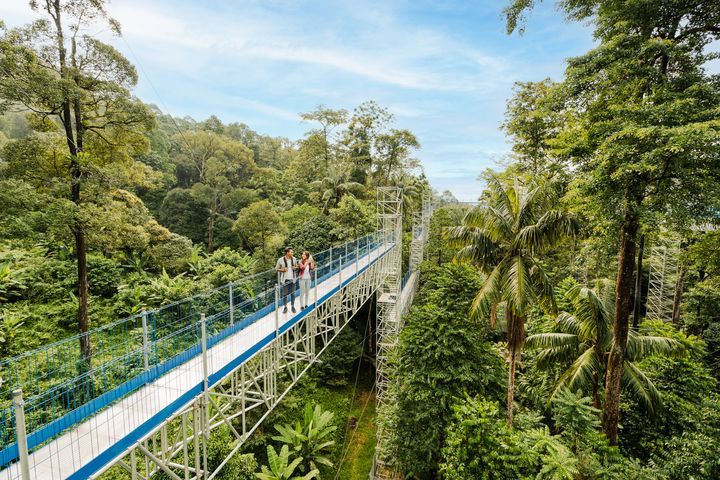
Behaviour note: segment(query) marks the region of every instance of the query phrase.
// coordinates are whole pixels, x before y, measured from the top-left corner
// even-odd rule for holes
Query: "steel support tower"
[[[401,315],[398,306],[401,282],[402,244],[402,190],[398,187],[380,187],[378,191],[377,198],[378,220],[378,235],[386,245],[394,244],[399,248],[393,248],[387,255],[389,260],[385,263],[384,280],[380,285],[377,296],[376,339],[376,377],[377,399],[378,405],[386,401],[387,379],[387,358],[389,353],[396,344],[400,328]]]
[[[648,291],[647,298],[647,317],[653,319],[657,319],[665,321],[672,321],[673,305],[678,271],[677,264],[678,252],[677,247],[662,245],[651,248]]]

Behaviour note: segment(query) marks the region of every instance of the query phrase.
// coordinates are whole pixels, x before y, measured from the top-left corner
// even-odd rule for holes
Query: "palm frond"
[[[482,316],[489,314],[492,306],[500,302],[502,290],[502,280],[505,275],[506,261],[501,261],[490,273],[473,301],[470,312],[471,319],[477,320]]]
[[[529,305],[536,297],[527,263],[521,255],[518,255],[509,259],[509,267],[505,276],[503,284],[503,289],[508,306],[513,311],[519,315],[524,315]]]
[[[536,297],[542,307],[553,312],[557,311],[553,286],[551,281],[544,270],[534,259],[530,258],[531,265],[530,270],[530,276],[532,283],[534,292],[536,292]]]
[[[563,238],[575,235],[578,229],[576,221],[570,216],[565,213],[558,210],[551,210],[544,213],[536,223],[523,226],[521,224],[517,240],[517,247],[527,249],[533,253],[545,251],[557,245]]]
[[[542,333],[540,334],[536,334],[529,336],[526,340],[525,347],[529,349],[555,349],[555,348],[571,346],[577,347],[580,342],[577,335],[562,333]]]
[[[572,335],[581,336],[582,327],[581,322],[578,321],[577,317],[569,313],[565,312],[561,312],[556,319],[556,323],[559,330],[563,333],[574,334]]]
[[[480,229],[470,227],[461,226],[457,227],[451,227],[448,231],[451,244],[455,246],[462,246],[456,255],[456,259],[463,261],[468,261],[477,264],[487,270],[496,264],[499,254],[498,245],[494,242]]]
[[[573,391],[578,389],[585,391],[590,390],[600,366],[596,355],[594,349],[589,348],[579,355],[572,364],[560,377],[551,395],[550,400],[560,391],[566,387]]]
[[[641,335],[636,332],[631,330],[628,337],[626,357],[629,361],[637,361],[648,356],[655,355],[661,355],[675,358],[684,357],[687,353],[685,347],[681,342],[670,338],[659,336],[651,336]]]
[[[587,347],[585,344],[576,343],[575,345],[560,346],[553,348],[549,348],[541,350],[537,353],[536,360],[536,364],[539,369],[547,369],[558,364],[563,365],[568,364],[575,360]]]
[[[632,362],[625,360],[624,365],[623,372],[621,381],[623,389],[632,394],[648,411],[651,415],[655,415],[662,407],[662,400],[660,394],[650,379]]]

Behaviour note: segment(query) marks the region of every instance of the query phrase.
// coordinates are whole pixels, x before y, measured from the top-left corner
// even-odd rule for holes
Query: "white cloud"
[[[165,62],[168,50],[183,49],[189,58],[201,51],[216,61],[274,62],[312,65],[338,72],[363,77],[378,83],[411,89],[449,91],[470,91],[490,86],[495,75],[488,75],[488,69],[503,70],[505,62],[488,54],[458,43],[437,32],[396,24],[386,15],[378,17],[385,31],[360,38],[335,38],[326,32],[307,32],[282,17],[267,18],[250,8],[240,16],[225,16],[212,12],[177,7],[173,12],[167,4],[135,4],[131,2],[111,4],[110,11],[122,24],[125,36],[132,44],[141,43],[149,46],[149,50],[158,61]],[[180,66],[183,70],[191,70],[200,66],[187,63]]]

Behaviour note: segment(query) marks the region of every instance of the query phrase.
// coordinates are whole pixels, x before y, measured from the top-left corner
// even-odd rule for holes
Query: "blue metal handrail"
[[[164,306],[122,319],[92,330],[19,355],[0,362],[0,377],[4,378],[0,390],[0,402],[6,403],[0,410],[0,467],[17,458],[14,420],[11,403],[12,390],[21,388],[24,394],[28,440],[32,448],[57,435],[112,402],[121,398],[196,355],[199,342],[198,319],[202,313],[215,318],[212,334],[236,332],[272,311],[275,299],[276,271],[268,270]],[[337,273],[341,264],[345,265],[381,246],[383,239],[372,233],[365,237],[326,250],[315,255],[317,283]],[[89,336],[94,350],[88,366],[80,357],[80,340]],[[231,292],[234,316],[230,317]]]

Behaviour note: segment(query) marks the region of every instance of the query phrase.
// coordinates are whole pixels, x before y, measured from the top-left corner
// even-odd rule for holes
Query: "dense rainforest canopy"
[[[391,111],[369,100],[349,111],[321,105],[298,116],[309,128],[300,140],[266,136],[241,123],[174,117],[132,95],[138,76],[135,66],[111,45],[81,34],[82,27],[99,21],[119,35],[121,26],[107,15],[103,2],[48,0],[30,3],[40,19],[27,26],[0,30],[0,357],[5,358],[272,267],[285,246],[316,251],[375,231],[375,187],[393,185],[402,188],[405,244],[410,237],[411,215],[430,194],[434,207],[420,287],[390,360],[389,402],[382,405],[376,419],[383,435],[378,454],[401,479],[720,479],[720,90],[720,76],[707,73],[720,39],[720,2],[705,0],[563,0],[556,4],[569,20],[585,22],[593,28],[596,44],[588,53],[568,60],[563,78],[517,83],[502,125],[513,149],[502,169],[484,171],[477,206],[460,205],[450,192],[433,193],[418,161],[419,139],[395,120]],[[224,478],[366,478],[367,470],[342,467],[348,452],[369,466],[375,443],[372,305],[367,305],[305,379],[227,467]],[[533,28],[525,19],[536,1],[511,0],[505,10],[508,34]],[[222,458],[230,443],[228,430],[212,439],[211,459]],[[81,360],[91,363],[93,344],[81,340]]]

